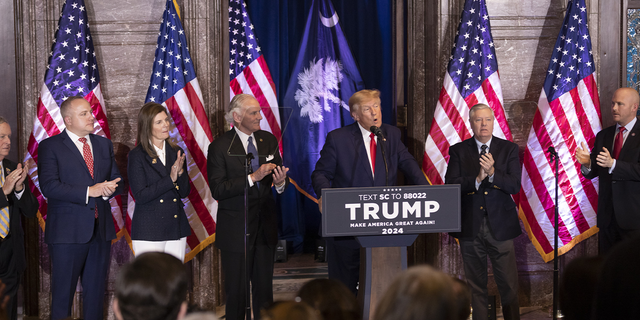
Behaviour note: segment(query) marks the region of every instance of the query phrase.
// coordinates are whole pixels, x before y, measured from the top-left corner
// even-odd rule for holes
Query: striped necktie
[[[8,235],[10,226],[9,225],[10,220],[9,213],[9,207],[7,206],[1,209],[0,210],[0,237],[4,238]],[[5,179],[4,175],[1,171],[0,174],[0,186],[4,185]]]

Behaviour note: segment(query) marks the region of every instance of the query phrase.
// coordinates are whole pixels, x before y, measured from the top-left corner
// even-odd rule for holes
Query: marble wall
[[[127,0],[89,1],[85,3],[91,28],[101,79],[101,85],[117,160],[121,173],[126,176],[127,153],[135,145],[137,113],[144,101],[151,74],[159,26],[166,0]],[[227,50],[219,44],[227,42],[226,1],[192,0],[179,0],[183,25],[186,31],[189,47],[203,95],[205,110],[209,114],[214,136],[223,133],[224,123],[222,117],[228,96],[228,76],[221,64]],[[64,0],[25,0],[15,1],[17,38],[16,44],[18,78],[20,82],[18,93],[18,108],[23,120],[19,141],[24,150],[31,130],[49,53]],[[190,301],[208,309],[214,309],[222,299],[219,288],[218,252],[211,245],[189,263],[191,272],[191,291]],[[37,295],[28,295],[25,299],[28,316],[37,316],[46,320],[49,316],[50,294],[50,264],[41,231],[30,222],[30,235],[38,241],[28,241],[30,252],[38,252],[37,268],[30,264],[27,279],[36,276],[38,281],[29,283],[37,288]],[[132,254],[124,238],[112,246],[112,258],[108,283],[108,293],[104,303],[110,305],[113,298],[114,280],[120,266],[132,259]],[[72,317],[81,317],[81,295],[77,294]],[[37,315],[32,311],[34,303],[33,297],[37,297]],[[113,319],[113,315],[109,312],[108,319]],[[122,200],[126,204],[125,194]]]

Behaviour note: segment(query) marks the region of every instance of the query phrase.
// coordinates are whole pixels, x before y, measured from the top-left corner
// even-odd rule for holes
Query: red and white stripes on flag
[[[29,176],[32,182],[31,189],[38,200],[40,205],[39,216],[40,225],[44,229],[47,211],[47,203],[41,192],[38,176],[38,145],[42,140],[60,133],[66,128],[59,109],[60,105],[69,96],[83,96],[90,104],[95,120],[93,133],[111,139],[108,125],[107,114],[101,90],[99,72],[94,48],[89,26],[86,8],[83,0],[77,0],[72,2],[65,2],[61,12],[53,46],[45,73],[45,77],[42,85],[32,132],[29,138],[25,160],[29,166]],[[116,232],[118,237],[114,242],[118,240],[125,231],[120,194],[110,199],[111,210]]]
[[[29,138],[25,161],[29,166],[29,176],[32,182],[31,187],[32,192],[38,199],[40,206],[38,218],[42,229],[44,229],[47,211],[47,202],[41,192],[38,177],[38,146],[41,141],[47,138],[61,133],[65,128],[64,122],[59,110],[59,107],[53,98],[46,84],[43,84],[41,91],[34,122],[34,128]],[[107,121],[105,104],[102,96],[100,83],[90,93],[83,97],[90,103],[95,118],[94,129],[93,133],[110,139],[111,137]],[[125,224],[122,213],[122,203],[121,196],[118,195],[110,199],[111,208],[115,229],[117,236],[114,242],[118,240],[123,234]]]
[[[217,210],[217,202],[212,198],[208,180],[206,151],[213,139],[208,119],[204,107],[204,102],[188,48],[185,33],[180,20],[178,7],[174,0],[167,0],[166,6],[158,35],[158,41],[150,83],[145,102],[161,103],[167,110],[175,126],[170,132],[170,138],[185,151],[188,174],[190,178],[190,192],[187,198],[181,200],[191,228],[191,234],[187,239],[185,262],[190,260],[203,249],[215,240]],[[127,219],[127,227],[130,231],[130,225],[135,209],[135,200],[129,191]]]
[[[261,129],[272,133],[280,141],[282,135],[280,125],[280,116],[278,110],[278,103],[275,90],[275,84],[274,84],[263,56],[255,60],[247,67],[243,69],[242,73],[230,81],[230,98],[232,99],[235,95],[243,93],[253,95],[258,101],[261,107],[263,118],[260,124]]]
[[[555,169],[554,162],[550,161],[547,151],[550,146],[555,146],[559,159],[559,254],[565,253],[576,244],[597,232],[596,217],[598,198],[598,179],[591,180],[584,178],[580,172],[581,167],[574,157],[576,148],[580,146],[580,142],[586,142],[590,149],[594,146],[596,133],[601,130],[598,93],[594,75],[592,74],[579,82],[577,87],[549,103],[546,94],[542,91],[524,154],[520,196],[520,217],[533,244],[546,262],[553,260],[555,196]]]
[[[480,103],[490,106],[495,115],[493,135],[500,138],[512,141],[512,137],[504,111],[502,92],[489,18],[484,0],[477,1],[467,0],[462,13],[458,31],[439,97],[429,133],[425,145],[425,151],[423,159],[423,169],[431,185],[443,184],[449,159],[449,147],[473,136],[469,121],[469,112],[471,107]]]
[[[280,141],[282,136],[281,123],[275,86],[260,47],[244,1],[238,0],[229,0],[229,33],[230,67],[229,73],[230,77],[230,99],[239,94],[249,94],[255,97],[261,107],[262,119],[260,125],[261,129],[270,132]],[[282,149],[282,143],[279,148]]]
[[[487,104],[493,109],[495,116],[493,136],[512,141],[512,137],[503,108],[503,102],[500,79],[497,71],[488,77],[478,89],[472,94],[463,99],[447,71],[436,108],[429,135],[425,145],[425,154],[423,160],[423,168],[430,183],[434,185],[443,184],[449,158],[449,147],[473,136],[469,121],[469,111],[471,107],[479,103]]]
[[[599,98],[594,75],[595,71],[587,22],[587,14],[584,0],[571,0],[568,5],[566,16],[555,45],[528,139],[524,155],[520,194],[519,195],[520,217],[533,244],[546,262],[553,260],[555,197],[555,165],[549,158],[547,151],[549,147],[554,147],[559,156],[559,188],[558,192],[559,232],[558,254],[566,253],[576,244],[597,232],[596,217],[598,198],[598,179],[585,179],[580,172],[581,166],[574,157],[576,148],[585,142],[591,151],[595,142],[596,135],[601,129],[601,119]]]

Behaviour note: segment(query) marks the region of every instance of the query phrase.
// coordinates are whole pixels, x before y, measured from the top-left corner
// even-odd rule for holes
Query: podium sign
[[[322,237],[413,234],[450,232],[459,232],[461,227],[460,218],[460,185],[439,185],[435,186],[407,186],[322,189]]]

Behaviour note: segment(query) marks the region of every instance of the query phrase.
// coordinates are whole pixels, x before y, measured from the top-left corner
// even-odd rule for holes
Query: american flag
[[[549,147],[554,146],[559,155],[559,254],[565,253],[576,244],[597,232],[596,220],[598,180],[585,179],[580,173],[580,165],[574,158],[575,150],[582,142],[586,142],[591,150],[594,144],[596,133],[601,130],[601,118],[599,100],[595,77],[595,67],[587,22],[587,12],[584,0],[571,0],[561,29],[555,45],[528,140],[524,156],[520,197],[520,215],[530,239],[546,262],[553,259],[555,195],[555,167],[545,152]]]
[[[448,147],[471,137],[473,134],[468,120],[470,108],[476,104],[483,103],[491,107],[495,115],[495,119],[493,135],[504,139],[513,140],[503,108],[503,100],[494,45],[492,38],[489,18],[484,0],[466,0],[454,45],[428,137],[425,146],[425,152],[423,160],[423,168],[431,184],[443,184],[449,158]]]
[[[42,86],[37,107],[33,130],[29,138],[25,161],[29,163],[29,175],[32,182],[31,187],[32,191],[37,197],[40,204],[39,218],[41,226],[44,230],[47,210],[47,203],[41,192],[38,177],[37,165],[38,161],[38,145],[42,140],[60,133],[66,128],[59,109],[62,102],[71,96],[83,96],[90,104],[96,121],[94,125],[94,133],[110,139],[106,109],[101,91],[100,80],[95,51],[88,21],[86,8],[83,0],[67,0],[63,5],[52,48],[49,54],[49,63],[46,68],[44,82]],[[121,207],[121,198],[119,194],[110,200],[115,228],[119,238],[125,230]]]
[[[187,239],[187,244],[185,261],[189,261],[199,252],[215,240],[216,225],[217,203],[211,196],[207,175],[207,164],[206,151],[213,138],[208,120],[203,105],[203,99],[196,76],[192,60],[188,50],[186,35],[181,23],[177,5],[173,0],[167,0],[160,27],[150,83],[145,101],[160,103],[166,107],[175,125],[170,133],[171,138],[185,151],[191,188],[188,198],[183,200],[186,212],[191,228],[191,234]],[[128,212],[128,228],[135,208],[134,200],[130,193]]]
[[[260,104],[263,118],[260,124],[261,129],[272,133],[281,142],[281,124],[275,87],[267,65],[262,55],[258,40],[253,31],[254,27],[246,10],[246,3],[241,0],[229,0],[229,53],[230,98],[242,93],[253,95]]]

